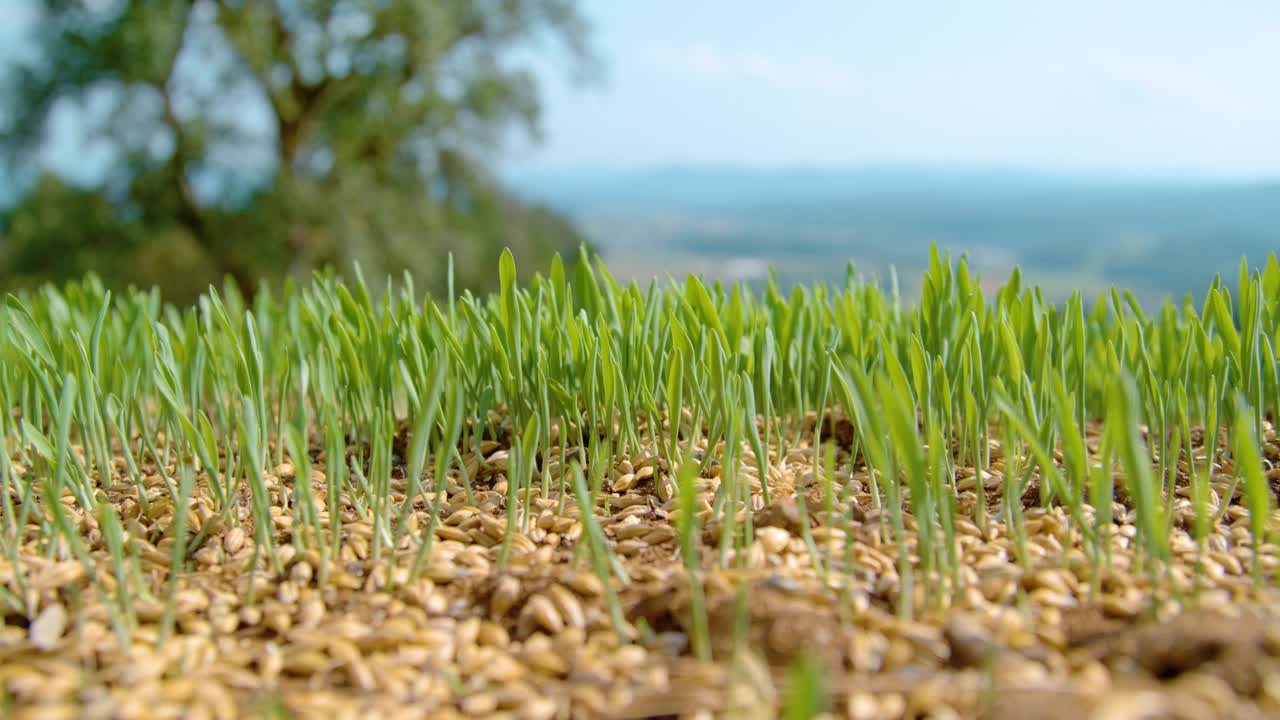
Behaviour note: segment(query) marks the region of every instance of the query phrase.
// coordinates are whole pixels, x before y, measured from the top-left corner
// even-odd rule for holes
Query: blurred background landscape
[[[566,212],[610,261],[616,276],[641,279],[681,269],[735,281],[763,283],[771,266],[782,283],[844,280],[848,259],[864,274],[886,281],[895,267],[902,292],[915,293],[914,281],[924,272],[931,244],[965,255],[993,292],[1017,266],[1051,298],[1061,299],[1077,288],[1090,300],[1113,285],[1130,289],[1146,304],[1204,291],[1216,272],[1233,283],[1242,257],[1259,266],[1280,244],[1280,184],[1267,182],[1077,177],[1067,175],[951,170],[774,170],[756,171],[676,168],[610,175],[556,174],[530,177],[515,184],[525,194]]]
[[[445,253],[454,252],[464,288],[492,288],[498,252],[511,245],[523,274],[544,268],[555,251],[574,258],[583,244],[602,255],[617,278],[641,280],[690,272],[759,284],[771,265],[784,283],[843,279],[849,261],[867,275],[885,278],[893,265],[908,293],[933,244],[968,257],[993,289],[1017,266],[1056,299],[1078,288],[1090,299],[1114,284],[1132,289],[1144,303],[1201,291],[1218,272],[1233,280],[1242,256],[1259,266],[1280,244],[1280,96],[1273,91],[1280,4],[1257,0],[1215,6],[1191,1],[1108,3],[924,2],[898,7],[816,0],[783,12],[776,3],[575,0],[90,1],[0,0],[0,286],[7,290],[97,272],[111,285],[159,285],[168,298],[185,301],[225,276],[249,290],[330,267],[347,274],[357,261],[371,282],[408,271],[423,290],[443,291]]]

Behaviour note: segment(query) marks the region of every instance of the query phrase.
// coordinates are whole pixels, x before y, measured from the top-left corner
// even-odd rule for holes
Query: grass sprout
[[[191,625],[181,617],[212,573],[235,575],[235,589],[203,623],[286,638],[296,616],[278,611],[290,601],[324,605],[348,593],[402,593],[431,617],[456,612],[443,598],[450,582],[476,589],[489,572],[517,581],[569,557],[591,569],[576,592],[605,604],[585,614],[563,587],[532,605],[548,627],[558,626],[548,607],[623,643],[636,641],[633,592],[688,582],[688,652],[709,662],[724,602],[738,592],[744,637],[760,605],[804,574],[821,593],[839,592],[842,610],[893,612],[898,623],[923,621],[974,597],[1025,608],[1065,587],[1099,599],[1121,571],[1145,575],[1153,604],[1202,595],[1218,565],[1264,589],[1277,581],[1275,471],[1280,393],[1280,263],[1214,279],[1197,298],[1145,308],[1123,288],[1053,304],[1016,269],[997,284],[934,248],[919,282],[865,279],[851,265],[842,285],[784,285],[773,272],[757,287],[688,277],[621,283],[586,252],[533,274],[518,272],[513,251],[500,254],[494,294],[456,289],[448,257],[448,297],[418,297],[411,278],[371,290],[359,274],[349,283],[328,272],[246,299],[230,285],[210,288],[193,307],[170,307],[153,291],[108,292],[96,278],[6,296],[0,314],[0,616],[28,628],[51,600],[77,597],[121,647],[167,647]],[[827,706],[815,666],[794,667],[785,712],[803,717]],[[969,568],[972,547],[995,542],[1010,578]],[[768,577],[769,589],[748,588],[748,577]],[[670,578],[645,565],[670,562]]]

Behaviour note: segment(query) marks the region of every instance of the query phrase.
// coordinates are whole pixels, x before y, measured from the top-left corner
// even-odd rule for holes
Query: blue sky
[[[583,92],[552,71],[546,82],[545,145],[522,149],[506,162],[512,172],[641,167],[657,165],[980,165],[1107,173],[1237,176],[1280,175],[1280,1],[1238,0],[1220,3],[1184,0],[1060,1],[995,0],[880,2],[846,0],[701,0],[587,0],[584,4],[606,64],[607,84]]]
[[[1280,176],[1280,1],[1125,0],[1115,1],[916,0],[893,3],[864,0],[583,0],[607,71],[604,85],[580,90],[552,63],[544,69],[546,142],[540,148],[514,147],[503,163],[505,172],[636,168],[665,165],[834,166],[893,164],[960,166],[978,165],[1127,174]],[[14,50],[28,14],[26,0],[0,0],[0,56]]]
[[[34,19],[33,3],[23,0],[0,0],[0,58],[7,58],[11,56],[11,51],[13,47],[27,30],[30,22]]]

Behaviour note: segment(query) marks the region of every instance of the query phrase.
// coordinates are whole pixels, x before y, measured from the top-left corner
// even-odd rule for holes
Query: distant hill
[[[775,169],[679,167],[675,166],[631,171],[566,171],[512,175],[508,180],[526,196],[568,208],[632,207],[651,206],[702,208],[736,205],[746,202],[835,199],[840,196],[906,192],[1015,195],[1060,190],[1096,191],[1166,188],[1199,189],[1222,186],[1224,181],[1153,177],[1050,173],[1011,169],[937,169],[887,166],[843,169],[788,168]]]
[[[637,172],[591,172],[530,175],[508,178],[523,196],[570,213],[600,247],[621,276],[643,278],[686,270],[755,281],[770,263],[788,280],[839,279],[849,259],[866,271],[884,274],[891,264],[908,277],[925,263],[930,243],[969,255],[976,268],[1001,281],[1015,263],[1056,297],[1078,287],[1091,295],[1114,283],[1128,287],[1147,300],[1203,290],[1216,272],[1233,278],[1243,255],[1257,266],[1280,247],[1280,181],[1241,181],[1046,174],[1003,169],[945,170],[901,168],[753,170],[668,168]]]

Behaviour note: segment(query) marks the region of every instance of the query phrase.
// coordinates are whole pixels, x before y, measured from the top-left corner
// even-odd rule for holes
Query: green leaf
[[[1212,291],[1209,296],[1209,303],[1213,316],[1214,326],[1223,339],[1232,358],[1239,359],[1240,353],[1240,339],[1237,331],[1224,292]]]
[[[1113,379],[1108,394],[1107,428],[1124,467],[1130,494],[1134,497],[1141,540],[1154,558],[1167,561],[1169,555],[1169,541],[1159,496],[1159,486],[1152,470],[1152,459],[1143,446],[1138,432],[1140,405],[1136,386],[1131,376],[1123,372]]]
[[[1253,545],[1253,568],[1255,579],[1258,583],[1262,583],[1259,546],[1266,541],[1267,526],[1273,507],[1272,490],[1263,471],[1259,449],[1259,441],[1250,418],[1254,414],[1242,394],[1237,394],[1235,420],[1233,428],[1235,472],[1237,476],[1243,478],[1245,502],[1249,513],[1249,529]]]
[[[727,348],[727,337],[721,321],[719,313],[706,289],[696,276],[691,274],[686,277],[686,296],[700,314],[703,321],[716,335],[722,346]]]
[[[810,720],[828,711],[831,704],[823,666],[809,654],[799,655],[792,663],[787,673],[787,682],[782,701],[781,715],[784,720]]]

